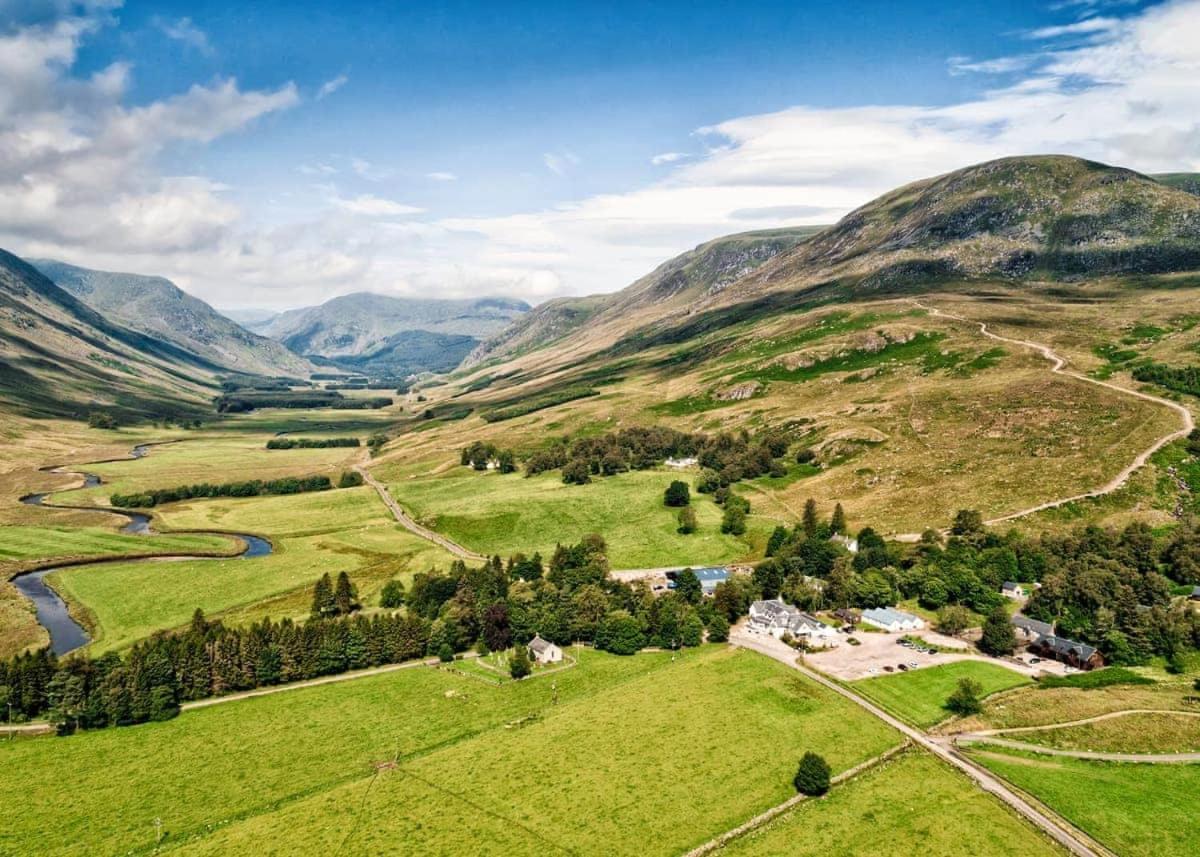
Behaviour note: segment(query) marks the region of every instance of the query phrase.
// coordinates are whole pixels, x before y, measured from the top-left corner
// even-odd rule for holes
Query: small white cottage
[[[536,635],[528,644],[529,652],[534,661],[539,664],[557,663],[562,661],[563,657],[562,649],[557,645],[540,637],[540,635]]]

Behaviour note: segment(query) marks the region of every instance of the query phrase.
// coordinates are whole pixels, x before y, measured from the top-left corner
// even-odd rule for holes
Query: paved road
[[[487,561],[488,557],[478,554],[418,523],[410,517],[390,494],[384,485],[374,478],[364,466],[355,463],[354,469],[363,476],[365,482],[372,486],[400,524],[413,533],[440,546],[461,559],[479,562]]]
[[[1086,837],[1063,820],[1053,818],[1045,812],[1031,805],[997,777],[958,753],[950,743],[936,740],[887,713],[856,693],[797,663],[795,652],[778,641],[749,634],[740,628],[731,633],[730,642],[773,658],[800,672],[816,682],[845,697],[894,728],[922,747],[965,773],[984,790],[994,795],[1077,857],[1100,857],[1111,853],[1098,846],[1092,845]]]
[[[936,316],[977,325],[982,335],[994,340],[1031,349],[1050,361],[1052,373],[1061,375],[1172,409],[1181,416],[1182,427],[1160,438],[1136,457],[1132,462],[1101,487],[1068,497],[1053,500],[985,521],[989,525],[999,524],[1081,500],[1099,497],[1113,492],[1122,487],[1132,474],[1144,466],[1151,456],[1165,445],[1188,435],[1195,427],[1194,419],[1188,407],[1170,400],[1089,377],[1066,368],[1068,362],[1045,344],[1002,336],[990,331],[986,323],[976,321],[926,305],[914,299],[912,303]],[[915,541],[920,534],[903,534],[894,538],[904,541]]]

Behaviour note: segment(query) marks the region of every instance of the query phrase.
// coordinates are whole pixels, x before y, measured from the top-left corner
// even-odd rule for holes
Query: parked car
[[[1038,664],[1043,660],[1039,657],[1030,657],[1029,662],[1031,664]]]
[[[894,672],[894,668],[890,665],[885,665],[883,668],[885,672]]]
[[[908,667],[904,664],[900,664],[896,667],[901,671],[907,671]]]
[[[917,662],[913,661],[914,662],[909,662],[908,667],[912,669],[916,669],[919,666]]]

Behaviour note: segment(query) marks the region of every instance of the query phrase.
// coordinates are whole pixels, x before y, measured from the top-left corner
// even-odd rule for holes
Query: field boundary
[[[753,817],[737,827],[730,830],[687,852],[683,857],[702,857],[724,847],[732,841],[765,825],[807,800],[817,799],[821,796],[811,796],[800,793],[777,805]],[[830,781],[831,787],[840,785],[869,770],[893,758],[914,745],[907,739],[897,745],[835,776]]]

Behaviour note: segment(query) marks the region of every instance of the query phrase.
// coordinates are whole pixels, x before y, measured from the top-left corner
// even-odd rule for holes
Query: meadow
[[[1200,717],[1183,714],[1135,713],[1087,724],[1014,734],[1007,736],[1027,743],[1062,749],[1128,753],[1171,753],[1200,751]]]
[[[825,754],[836,773],[898,744],[898,736],[870,716],[769,659],[747,652],[708,646],[676,655],[649,652],[625,659],[584,650],[579,668],[498,687],[467,675],[425,667],[189,711],[166,723],[0,746],[0,802],[25,807],[0,833],[0,852],[75,853],[86,843],[91,852],[150,852],[155,842],[154,818],[162,819],[166,847],[189,853],[377,853],[402,847],[413,854],[594,852],[599,842],[609,854],[675,854],[794,794],[790,781],[798,758],[808,748]],[[699,815],[694,801],[703,793],[708,801]]]
[[[969,678],[979,682],[985,696],[1030,682],[1015,671],[997,665],[975,660],[962,660],[943,665],[859,680],[852,683],[853,689],[893,714],[914,725],[926,728],[952,716],[943,706],[961,678]]]
[[[409,533],[397,524],[372,488],[362,487],[310,494],[240,499],[201,500],[165,506],[155,511],[164,528],[250,532],[270,538],[275,549],[271,555],[249,559],[171,560],[84,566],[53,573],[50,581],[70,602],[83,606],[94,631],[93,654],[123,647],[155,631],[184,625],[197,607],[229,621],[248,622],[270,615],[275,618],[308,616],[312,583],[325,572],[349,571],[365,604],[373,605],[383,584],[393,576],[409,581],[413,573],[437,566],[446,569],[452,558],[440,548]]]
[[[974,788],[964,776],[928,753],[910,750],[836,787],[822,799],[806,801],[762,828],[734,841],[716,853],[733,857],[786,854],[790,857],[827,857],[868,852],[879,857],[909,857],[919,842],[920,853],[930,855],[973,855],[977,857],[1007,857],[1012,854],[1051,855],[1066,853],[988,794]]]
[[[763,546],[777,520],[751,514],[747,536],[739,537],[720,533],[721,509],[707,496],[692,493],[692,503],[698,522],[698,531],[690,535],[678,534],[677,510],[663,506],[663,492],[675,479],[693,480],[694,474],[659,470],[635,471],[611,477],[599,477],[585,485],[565,485],[557,472],[528,477],[521,474],[480,473],[465,467],[455,467],[440,476],[389,482],[388,489],[415,518],[477,552],[507,556],[517,552],[551,554],[557,543],[570,543],[587,533],[602,533],[608,545],[610,565],[614,568],[647,568],[674,565],[706,565],[747,558]]]
[[[141,555],[202,551],[233,551],[236,547],[229,539],[212,535],[189,533],[167,534],[151,538],[135,535],[129,535],[98,527],[79,528],[62,526],[45,527],[12,525],[4,527],[0,543],[0,563],[57,557],[90,557],[108,555]]]
[[[1172,765],[1126,764],[1057,758],[989,749],[969,751],[972,758],[1032,795],[1116,853],[1133,857],[1193,853],[1200,838],[1200,820],[1196,812],[1195,797],[1200,791],[1200,765]]]

